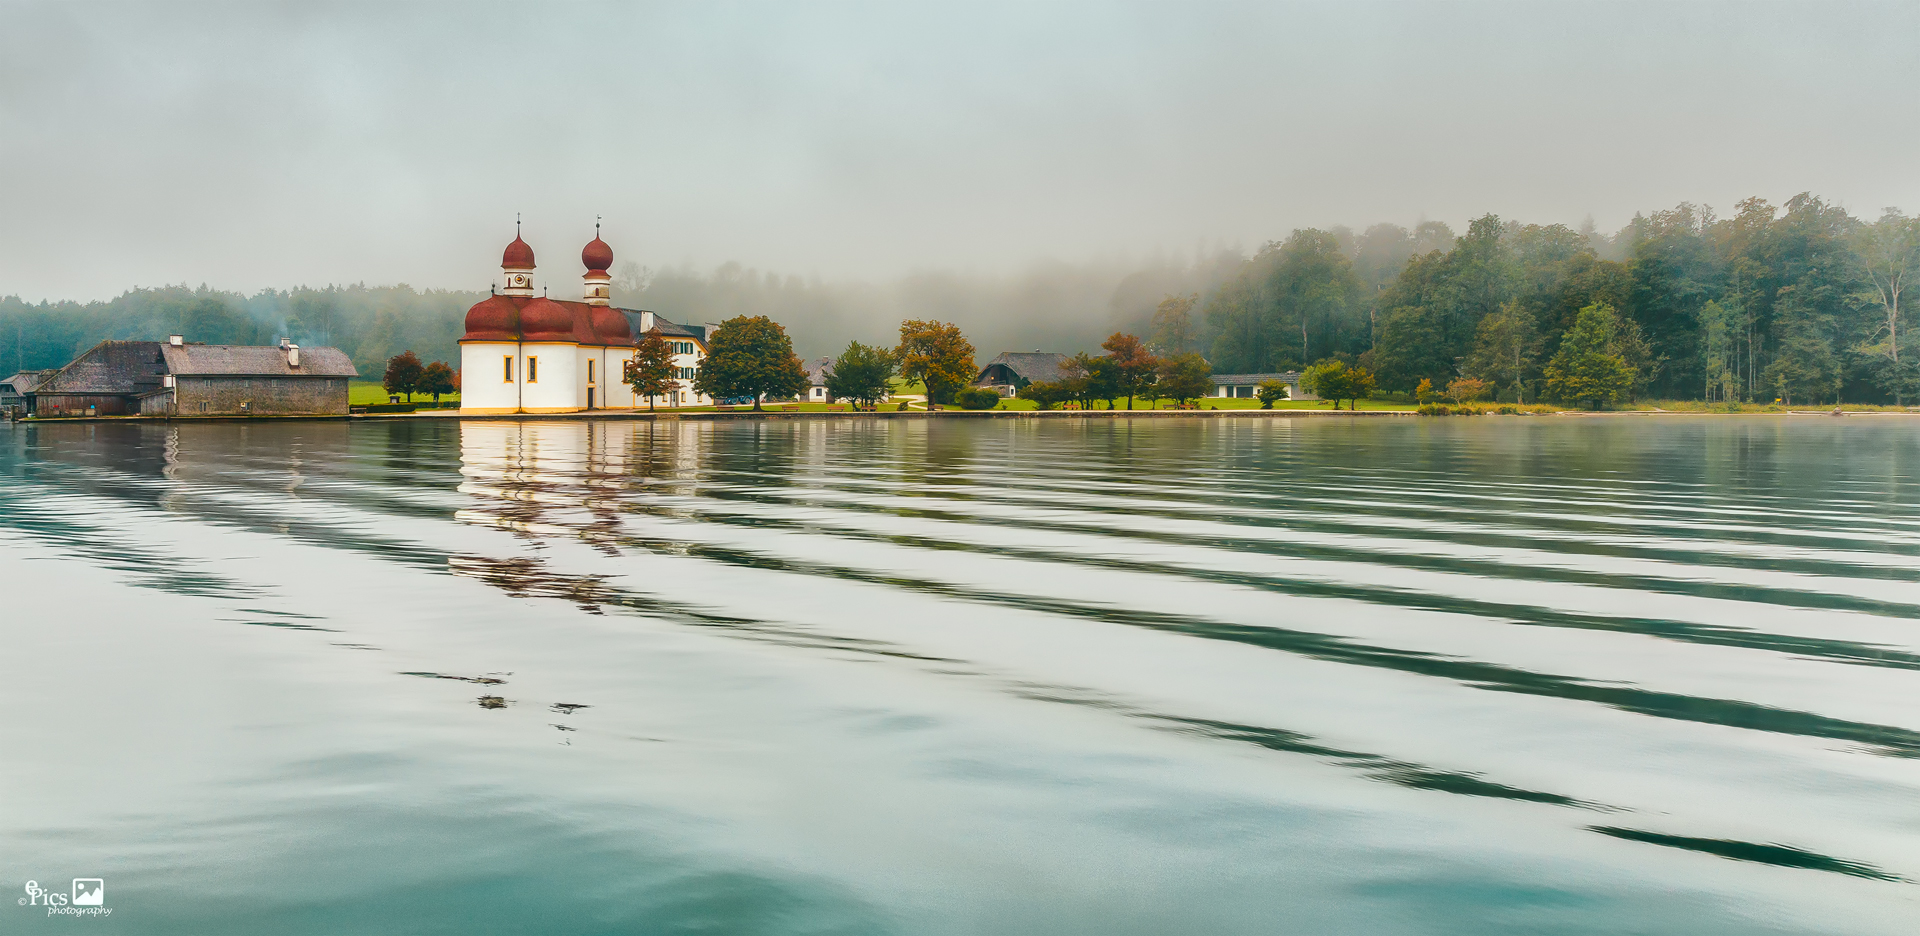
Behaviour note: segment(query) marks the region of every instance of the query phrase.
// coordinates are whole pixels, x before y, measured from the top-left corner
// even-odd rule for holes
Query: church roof
[[[503,269],[523,269],[528,270],[535,269],[535,258],[531,247],[517,234],[515,240],[509,244],[503,253],[502,265]]]
[[[597,346],[628,346],[632,345],[633,325],[630,317],[610,313],[618,311],[577,301],[495,294],[472,306],[467,313],[462,341],[512,342],[519,341],[568,341]]]

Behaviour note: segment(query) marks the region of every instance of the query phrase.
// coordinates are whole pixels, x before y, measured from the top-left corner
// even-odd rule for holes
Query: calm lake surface
[[[1897,417],[1497,418],[1468,419],[263,423],[29,426],[0,429],[0,927],[6,933],[1526,934],[1915,933],[1920,922],[1920,422]],[[28,880],[64,893],[73,877],[102,878],[110,917],[75,919],[16,904]]]

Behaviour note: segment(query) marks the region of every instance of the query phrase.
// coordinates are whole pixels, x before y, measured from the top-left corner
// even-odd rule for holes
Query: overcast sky
[[[516,4],[501,5],[0,4],[0,295],[102,299],[134,286],[184,282],[241,290],[346,281],[484,289],[521,211],[543,275],[575,285],[596,213],[619,260],[708,266],[725,261],[828,278],[882,278],[917,269],[1015,270],[1035,261],[1190,251],[1200,242],[1254,245],[1300,227],[1439,219],[1459,227],[1478,214],[1619,228],[1638,210],[1814,191],[1860,214],[1920,206],[1920,4],[1089,4]]]

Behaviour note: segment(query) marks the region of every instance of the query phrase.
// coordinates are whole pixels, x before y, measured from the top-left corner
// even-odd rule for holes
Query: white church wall
[[[534,413],[573,412],[584,406],[584,378],[579,360],[578,345],[571,343],[527,343],[523,345],[521,411]]]
[[[521,366],[516,354],[516,345],[511,343],[467,342],[461,344],[461,408],[463,412],[516,412],[519,405],[517,380]],[[513,380],[507,380],[503,365],[509,359],[513,360]]]

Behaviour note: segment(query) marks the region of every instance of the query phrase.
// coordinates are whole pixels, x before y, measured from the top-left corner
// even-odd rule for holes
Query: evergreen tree
[[[1562,339],[1559,348],[1545,368],[1548,392],[1557,399],[1573,403],[1591,403],[1596,409],[1617,401],[1627,394],[1633,381],[1633,372],[1619,355],[1612,353],[1618,322],[1615,311],[1604,304],[1594,304],[1580,310],[1574,325]]]

